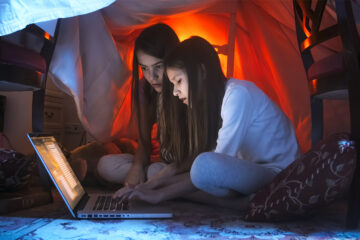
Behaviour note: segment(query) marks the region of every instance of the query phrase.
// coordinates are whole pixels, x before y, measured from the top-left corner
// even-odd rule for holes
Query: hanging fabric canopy
[[[309,149],[311,128],[309,94],[306,77],[297,45],[292,0],[275,1],[257,0],[248,1],[194,0],[157,0],[147,1],[137,0],[67,1],[63,0],[50,3],[45,0],[36,2],[36,6],[26,2],[9,0],[0,4],[0,36],[19,30],[31,23],[45,21],[58,18],[62,18],[57,44],[50,68],[50,77],[58,87],[74,98],[79,118],[85,129],[94,137],[100,141],[107,141],[113,138],[126,137],[136,138],[136,128],[130,112],[130,102],[131,66],[134,41],[143,28],[158,22],[163,22],[171,26],[182,40],[194,35],[202,36],[215,46],[227,46],[230,39],[228,35],[232,20],[231,16],[236,16],[234,24],[234,42],[233,61],[219,50],[221,63],[226,73],[229,61],[233,66],[233,77],[253,81],[276,103],[280,106],[293,123],[298,139],[303,151]],[[347,112],[331,105],[330,114],[325,115],[325,120],[333,123],[336,118],[336,124],[332,124],[332,131],[342,131],[349,127],[346,119],[339,119]],[[341,44],[334,42],[315,52],[316,56],[320,58],[339,48]],[[330,4],[325,11],[324,21],[328,24],[336,22],[336,16]],[[359,1],[354,5],[358,11]]]

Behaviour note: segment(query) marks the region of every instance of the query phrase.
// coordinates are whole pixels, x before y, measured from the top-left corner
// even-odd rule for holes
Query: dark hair
[[[188,94],[187,119],[189,144],[188,161],[193,161],[197,155],[203,152],[213,150],[216,145],[217,136],[222,123],[220,112],[221,112],[221,106],[225,91],[226,78],[222,70],[218,55],[212,45],[204,39],[200,37],[194,36],[180,43],[165,59],[165,68],[172,67],[179,68],[185,71],[188,77]],[[181,139],[172,139],[178,143]]]
[[[190,170],[191,165],[188,159],[188,145],[187,116],[187,106],[181,102],[178,98],[173,95],[172,87],[170,82],[166,76],[163,81],[162,96],[161,100],[162,106],[162,113],[159,117],[159,124],[161,148],[161,155],[163,159],[168,162],[174,162],[179,170],[182,171]]]
[[[173,118],[178,119],[178,117],[181,113],[185,113],[186,109],[175,101],[179,101],[174,97],[169,97],[167,104],[162,104],[162,97],[160,97],[164,91],[164,87],[161,94],[158,94],[146,80],[143,87],[144,100],[140,102],[139,89],[139,65],[136,53],[140,50],[149,55],[163,60],[168,53],[179,43],[179,39],[173,29],[167,25],[162,23],[158,23],[143,30],[137,38],[135,44],[133,58],[132,92],[132,105],[137,115],[137,119],[139,135],[139,140],[145,142],[143,131],[140,125],[140,121],[147,121],[154,123],[158,117],[158,133],[160,133],[161,152],[165,161],[173,161],[173,146],[167,146],[166,141],[170,138],[173,133],[175,136],[177,131],[172,129],[171,124],[174,121]],[[146,104],[146,116],[142,116],[140,110],[140,104]],[[168,82],[166,74],[164,72],[163,79],[163,85]],[[184,110],[179,110],[175,107],[179,105],[179,108]],[[169,106],[176,106],[173,108]]]

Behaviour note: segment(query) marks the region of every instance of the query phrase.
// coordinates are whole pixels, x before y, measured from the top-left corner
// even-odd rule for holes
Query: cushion
[[[0,149],[0,191],[16,191],[25,187],[26,187],[29,182],[33,167],[34,167],[34,159],[12,150],[4,149]]]
[[[2,41],[0,41],[0,63],[2,63],[14,65],[25,68],[32,69],[33,69],[40,72],[45,72],[46,70],[46,62],[44,58],[38,53],[32,50],[24,48],[8,42]]]
[[[354,142],[350,141],[349,134],[342,133],[333,135],[324,141],[319,142],[316,146],[300,158],[296,160],[280,173],[267,185],[257,192],[251,200],[249,207],[245,215],[245,220],[250,221],[282,221],[301,218],[313,214],[315,210],[340,198],[344,197],[350,186],[355,167],[356,155]]]
[[[310,66],[308,70],[308,79],[313,80],[311,79],[316,79],[326,77],[333,75],[337,73],[340,73],[344,71],[344,67],[343,54],[339,53],[328,56],[322,59]]]

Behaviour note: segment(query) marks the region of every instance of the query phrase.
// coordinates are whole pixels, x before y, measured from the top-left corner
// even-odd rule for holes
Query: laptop
[[[71,214],[74,218],[85,219],[91,219],[138,218],[172,218],[174,214],[164,207],[148,204],[144,202],[136,201],[123,202],[117,199],[113,199],[111,193],[102,193],[88,194],[84,189],[71,167],[54,137],[48,134],[38,133],[28,133],[27,135],[38,156],[60,194]]]

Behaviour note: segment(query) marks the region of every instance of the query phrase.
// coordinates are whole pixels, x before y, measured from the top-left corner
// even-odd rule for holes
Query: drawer
[[[60,104],[55,103],[51,102],[45,102],[44,107],[44,124],[57,124],[62,126],[63,124],[63,106]]]
[[[44,131],[45,133],[53,135],[59,143],[63,143],[64,133],[63,129],[61,128],[55,128],[51,126],[44,125]]]

